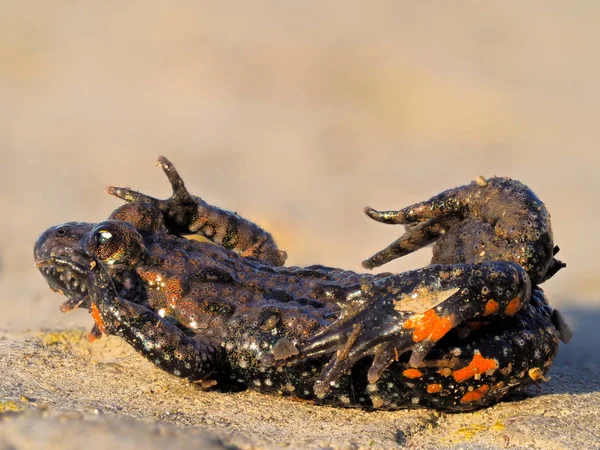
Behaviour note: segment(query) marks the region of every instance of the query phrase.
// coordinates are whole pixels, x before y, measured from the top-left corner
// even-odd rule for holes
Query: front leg
[[[187,336],[175,325],[162,318],[153,311],[143,306],[118,297],[113,284],[101,263],[92,259],[90,274],[90,295],[92,315],[96,323],[94,329],[98,332],[120,336],[137,351],[158,367],[177,376],[191,380],[204,380],[215,375],[224,364],[224,354],[219,346],[207,340]]]
[[[271,234],[252,222],[233,212],[225,210],[209,204],[202,199],[192,195],[188,192],[183,181],[175,168],[167,158],[160,156],[157,161],[170,181],[173,191],[171,198],[164,200],[157,199],[127,188],[111,187],[106,188],[108,193],[129,202],[149,203],[163,212],[165,225],[170,233],[177,234],[198,234],[212,241],[245,257],[253,257],[278,266],[283,265],[287,256],[286,252],[279,250]]]

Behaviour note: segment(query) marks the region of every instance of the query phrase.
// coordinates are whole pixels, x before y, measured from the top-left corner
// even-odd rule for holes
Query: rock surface
[[[0,341],[0,449],[76,449],[85,441],[87,450],[106,448],[145,449],[178,448],[236,449],[265,448],[393,448],[406,446],[410,448],[540,448],[544,449],[600,448],[600,382],[596,368],[578,369],[563,366],[553,369],[550,382],[519,397],[482,411],[464,414],[442,414],[429,410],[378,412],[324,407],[249,391],[238,393],[210,392],[161,372],[135,353],[119,338],[109,337],[90,344],[81,330],[68,330],[59,332],[31,333],[2,333]]]

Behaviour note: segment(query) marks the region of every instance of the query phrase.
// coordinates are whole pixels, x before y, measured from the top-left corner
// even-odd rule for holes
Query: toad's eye
[[[109,231],[103,230],[101,230],[96,234],[96,238],[97,242],[101,245],[106,243],[111,239],[113,235]]]
[[[116,264],[129,266],[135,264],[139,257],[144,251],[143,239],[131,224],[122,221],[108,220],[97,225],[90,234],[86,245],[88,250],[102,261],[111,266]]]
[[[117,228],[114,224],[104,224],[107,226],[99,227],[93,231],[92,237],[91,248],[96,255],[102,260],[109,261],[119,258],[124,249],[125,243],[124,235]]]

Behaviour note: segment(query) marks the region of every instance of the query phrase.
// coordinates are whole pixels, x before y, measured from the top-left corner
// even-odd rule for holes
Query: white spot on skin
[[[377,392],[378,390],[378,386],[375,384],[369,384],[366,390],[371,393],[373,392]]]
[[[350,398],[344,395],[342,395],[338,398],[340,398],[341,402],[345,404],[349,404],[350,402]]]
[[[158,311],[158,315],[162,318],[166,317],[165,316],[165,309],[161,309]]]
[[[261,386],[261,382],[258,380],[254,380],[253,383],[255,386],[259,387]]]
[[[272,383],[271,379],[267,378],[265,381],[265,384],[268,386],[272,386],[273,383]]]
[[[189,323],[190,328],[196,329],[197,327],[197,323],[194,321],[193,321]]]
[[[359,290],[353,292],[348,294],[346,298],[349,302],[350,301],[360,296],[362,292]]]

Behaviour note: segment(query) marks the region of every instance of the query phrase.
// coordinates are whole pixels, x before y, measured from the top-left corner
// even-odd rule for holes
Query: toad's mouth
[[[89,299],[89,289],[88,284],[87,269],[79,264],[61,257],[54,257],[44,260],[36,260],[36,265],[46,280],[53,291],[58,292],[66,296],[67,300],[60,306],[61,311],[67,312],[80,307],[88,308],[92,305]]]

